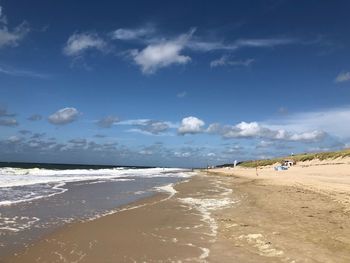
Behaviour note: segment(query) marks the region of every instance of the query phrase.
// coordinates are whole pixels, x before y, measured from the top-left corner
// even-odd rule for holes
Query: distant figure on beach
[[[235,168],[237,164],[237,160],[234,160],[234,166]]]

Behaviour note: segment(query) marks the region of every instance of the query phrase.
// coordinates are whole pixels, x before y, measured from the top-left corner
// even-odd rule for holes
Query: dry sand
[[[319,161],[320,160],[315,160],[297,163],[296,165],[285,171],[275,171],[272,166],[260,167],[257,169],[236,167],[235,169],[217,169],[209,170],[214,173],[218,172],[225,175],[232,175],[232,174],[246,178],[263,180],[264,184],[279,185],[293,186],[321,193],[343,204],[345,210],[350,210],[350,158],[339,158],[339,159]]]
[[[173,196],[161,194],[125,207],[123,211],[89,222],[72,224],[48,236],[18,255],[7,258],[2,262],[222,262],[323,262],[346,263],[350,262],[350,221],[349,206],[350,166],[344,158],[343,164],[308,163],[300,164],[287,171],[274,172],[271,167],[258,170],[259,177],[255,173],[255,169],[218,169],[193,177],[190,181],[176,185],[177,193]]]

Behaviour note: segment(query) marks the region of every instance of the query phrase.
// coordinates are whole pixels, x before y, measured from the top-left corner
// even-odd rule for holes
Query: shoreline
[[[47,229],[43,231],[41,235],[32,239],[32,242],[20,245],[16,248],[11,248],[6,254],[2,255],[0,253],[0,263],[6,262],[7,258],[12,258],[12,257],[22,253],[32,246],[49,237],[66,229],[66,228],[70,228],[83,223],[89,222],[124,211],[136,209],[145,205],[152,205],[152,203],[161,202],[166,200],[170,198],[174,193],[171,192],[172,185],[188,181],[186,179],[175,183],[171,183],[163,186],[155,187],[153,192],[148,195],[144,197],[139,198],[129,203],[118,206],[104,213],[89,218],[83,219],[77,219],[73,221],[64,222],[64,224],[58,226],[51,230]]]
[[[9,188],[2,188],[3,200],[27,200],[23,202],[0,206],[0,261],[8,255],[21,251],[30,245],[65,225],[71,223],[92,220],[114,212],[124,206],[149,196],[169,190],[164,188],[165,185],[185,180],[190,174],[184,174],[184,169],[151,169],[153,170],[123,171],[125,176],[113,177],[118,171],[87,171],[96,174],[95,178],[73,175],[72,181],[46,184],[42,188],[41,184],[35,184],[28,186]],[[34,183],[38,181],[57,181],[62,178],[55,171],[41,170],[18,170],[17,174],[25,174],[21,176],[12,176],[10,171],[2,179],[2,187],[7,181],[19,184],[26,179],[27,173],[36,174],[45,174],[44,178],[37,175],[38,179]],[[55,190],[58,183],[65,191],[59,193]],[[59,172],[62,173],[76,173],[76,171]],[[133,177],[133,172],[141,175]],[[33,196],[37,197],[41,198],[28,199]],[[112,179],[104,179],[111,175]],[[28,180],[34,179],[31,175]],[[70,176],[65,175],[64,179]]]
[[[210,178],[197,175],[189,179],[175,184],[172,192],[169,186],[161,187],[169,193],[160,192],[153,196],[145,198],[121,208],[116,212],[91,221],[72,223],[53,233],[33,244],[24,251],[16,255],[5,258],[2,262],[97,262],[103,258],[103,262],[128,262],[150,260],[170,260],[170,258],[181,261],[180,257],[185,257],[190,262],[204,262],[209,255],[209,250],[205,245],[211,243],[216,234],[216,223],[211,217],[205,206],[210,205],[209,209],[226,205],[221,203],[207,204],[202,205],[199,192],[193,192],[193,185],[201,191],[206,188],[206,197],[216,195],[207,185],[208,181],[215,181]],[[121,254],[114,254],[117,248],[121,250]],[[85,254],[90,250],[94,248],[92,255]],[[95,244],[104,244],[97,248]],[[212,198],[211,200],[215,202],[218,198]],[[67,251],[70,247],[75,249]],[[192,212],[187,214],[187,210]],[[176,193],[177,197],[173,198]],[[77,245],[80,249],[75,248]]]
[[[89,222],[74,223],[42,239],[17,256],[6,258],[3,262],[144,262],[264,262],[268,263],[277,262],[324,262],[345,263],[350,261],[350,219],[346,201],[349,193],[340,194],[350,178],[341,166],[339,172],[330,170],[325,166],[316,165],[302,168],[296,167],[287,173],[271,173],[270,168],[260,169],[258,178],[254,169],[217,169],[208,173],[200,172],[195,176],[175,185],[173,194],[159,193],[154,196],[134,202],[143,205],[131,210],[126,210],[102,217]],[[323,167],[323,174],[315,174],[314,167]],[[328,178],[327,170],[336,174],[335,178]],[[329,184],[335,184],[326,193],[325,190]],[[331,193],[338,193],[335,198]]]

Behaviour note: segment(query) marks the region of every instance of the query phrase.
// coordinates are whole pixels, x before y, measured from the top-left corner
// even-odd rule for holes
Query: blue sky
[[[111,1],[8,1],[0,0],[0,161],[11,161],[136,165],[179,166],[189,167],[218,164],[254,158],[264,158],[301,152],[337,150],[350,147],[350,36],[348,30],[350,23],[348,15],[350,5],[349,1],[289,1],[285,0],[245,1],[136,1],[119,2]]]

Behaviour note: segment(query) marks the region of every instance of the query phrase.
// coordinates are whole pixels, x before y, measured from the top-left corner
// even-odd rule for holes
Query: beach
[[[121,208],[119,212],[88,222],[71,224],[44,238],[19,255],[4,260],[4,262],[180,262],[184,261],[191,262],[205,262],[209,255],[211,245],[216,243],[218,224],[212,213],[225,207],[229,207],[234,204],[231,191],[223,186],[222,182],[213,177],[197,176],[188,181],[177,184],[174,191],[169,185],[167,189],[168,193],[162,193]]]
[[[89,166],[77,168],[67,167],[60,169],[53,169],[47,166],[40,168],[16,168],[10,167],[0,168],[0,261],[7,256],[20,251],[51,233],[71,223],[91,221],[117,211],[123,206],[127,205],[159,193],[169,193],[170,185],[190,177],[191,171],[180,169],[150,168],[129,168],[125,167],[111,168],[93,168]]]
[[[350,240],[349,192],[350,180],[348,159],[338,161],[301,163],[286,171],[276,172],[270,167],[258,169],[258,177],[255,169],[239,168],[224,168],[198,172],[196,176],[167,188],[168,193],[161,193],[122,207],[117,212],[92,221],[73,223],[59,229],[31,245],[24,251],[6,258],[1,262],[337,262],[350,262]]]
[[[350,263],[350,54],[349,49],[350,1],[237,0],[233,1],[110,1],[20,1],[0,0],[0,155],[0,263]]]

